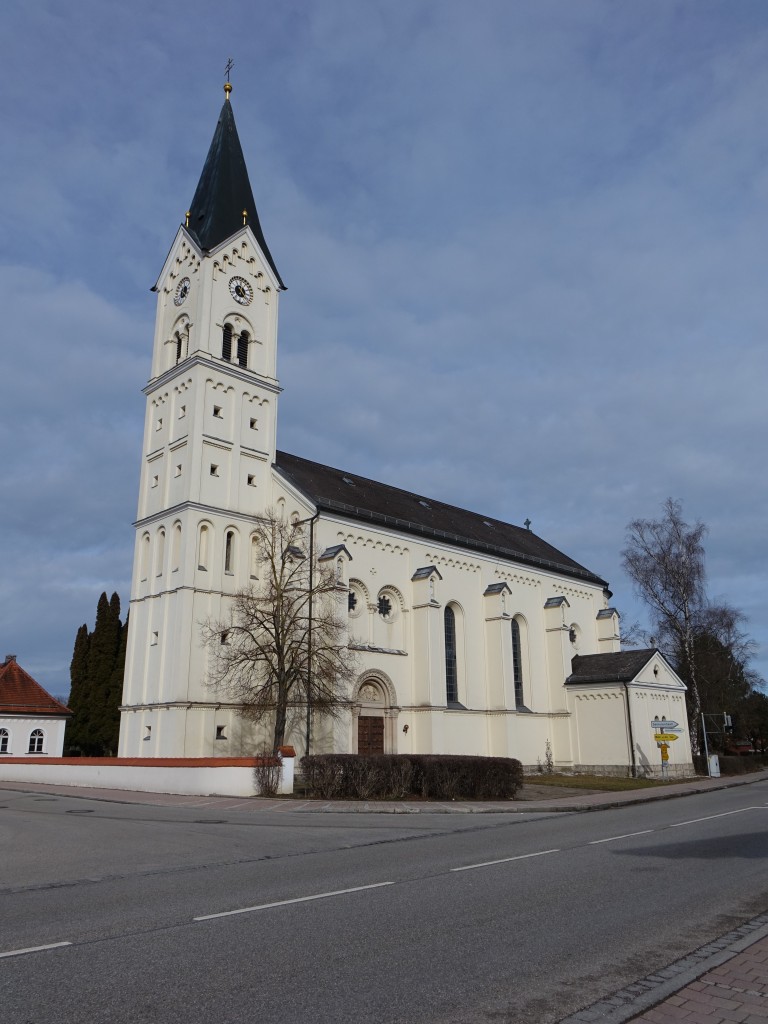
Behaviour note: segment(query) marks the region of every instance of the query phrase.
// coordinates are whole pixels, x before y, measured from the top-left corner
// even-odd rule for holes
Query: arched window
[[[140,568],[140,579],[144,581],[148,578],[150,561],[150,537],[147,532],[142,536],[141,543]]]
[[[159,529],[156,540],[156,553],[155,574],[157,578],[163,576],[164,560],[165,538],[165,529]]]
[[[183,342],[181,334],[178,331],[175,336],[176,352],[176,361],[177,363],[181,361],[183,353]]]
[[[516,708],[524,706],[523,682],[522,657],[520,635],[520,627],[517,620],[513,619],[511,623],[513,675],[515,703]]]
[[[237,358],[238,364],[242,367],[247,367],[248,358],[249,336],[248,332],[242,331],[239,336],[237,342]]]
[[[209,531],[208,525],[201,525],[199,533],[198,569],[206,572],[208,565]]]
[[[222,360],[231,361],[232,349],[232,326],[229,324],[225,324],[223,328],[222,343]]]
[[[28,752],[31,753],[43,753],[44,732],[40,729],[35,729],[30,733]]]
[[[180,564],[181,538],[182,532],[181,523],[174,523],[172,538],[172,548],[171,552],[172,570],[174,572],[178,571]]]
[[[233,574],[234,548],[235,536],[232,530],[226,532],[225,541],[224,572],[228,574]]]
[[[250,556],[250,570],[249,574],[251,579],[254,580],[258,578],[259,554],[259,541],[257,535],[252,535],[251,539]]]
[[[457,660],[456,625],[455,613],[452,607],[446,606],[444,613],[445,652],[446,672],[446,700],[448,704],[458,703],[458,683]]]
[[[0,754],[8,753],[10,736],[8,729],[4,728],[0,728]]]

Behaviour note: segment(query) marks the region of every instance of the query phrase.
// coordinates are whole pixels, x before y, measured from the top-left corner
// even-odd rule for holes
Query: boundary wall
[[[59,758],[31,755],[27,757],[0,757],[0,781],[39,783],[67,786],[202,796],[216,795],[250,797],[258,795],[254,769],[266,761],[261,758]],[[281,795],[293,794],[295,756],[281,754],[281,770],[278,791]]]

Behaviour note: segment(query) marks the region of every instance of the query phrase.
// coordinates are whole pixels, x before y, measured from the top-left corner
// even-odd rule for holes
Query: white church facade
[[[672,775],[692,771],[683,684],[658,650],[621,651],[619,620],[605,581],[528,530],[283,452],[276,447],[278,304],[284,286],[261,229],[226,87],[226,97],[196,193],[156,284],[158,302],[151,375],[145,389],[146,413],[119,754],[124,757],[229,757],[250,755],[262,747],[263,736],[207,685],[208,650],[202,645],[201,624],[223,618],[232,595],[254,578],[254,525],[267,508],[306,522],[307,541],[320,560],[331,560],[348,595],[348,631],[360,665],[347,714],[334,724],[314,722],[312,751],[485,754],[516,757],[531,768],[551,756],[556,768],[659,772],[662,760],[650,721],[665,718],[683,726],[669,753]],[[301,756],[305,748],[304,730],[299,728],[287,738]]]

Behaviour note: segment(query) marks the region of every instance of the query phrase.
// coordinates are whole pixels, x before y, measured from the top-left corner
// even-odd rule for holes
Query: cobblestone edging
[[[721,965],[768,933],[768,912],[758,916],[736,929],[701,947],[665,968],[659,970],[561,1020],[558,1024],[623,1024],[682,989],[710,970]]]

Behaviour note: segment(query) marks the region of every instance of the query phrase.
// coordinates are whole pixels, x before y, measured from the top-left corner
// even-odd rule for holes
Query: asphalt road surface
[[[318,1022],[550,1024],[768,909],[768,781],[694,797],[584,814],[419,815],[247,813],[127,804],[0,790],[0,1020],[22,1024],[255,1022]]]

